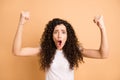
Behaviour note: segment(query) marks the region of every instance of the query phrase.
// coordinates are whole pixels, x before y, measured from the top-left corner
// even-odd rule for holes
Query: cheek
[[[64,36],[64,40],[66,43],[67,37],[67,35]]]
[[[55,43],[56,40],[56,36],[54,34],[53,36],[53,40]]]

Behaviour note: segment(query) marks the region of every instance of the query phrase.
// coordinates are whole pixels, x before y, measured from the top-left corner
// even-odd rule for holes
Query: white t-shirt
[[[50,67],[49,70],[46,71],[46,80],[74,80],[74,70],[72,70],[69,68],[69,64],[66,58],[65,58],[62,50],[56,50],[55,56],[53,62],[52,62]]]

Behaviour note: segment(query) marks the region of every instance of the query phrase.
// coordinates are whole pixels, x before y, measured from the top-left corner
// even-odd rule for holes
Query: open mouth
[[[61,45],[62,41],[60,40],[59,39],[58,44]]]

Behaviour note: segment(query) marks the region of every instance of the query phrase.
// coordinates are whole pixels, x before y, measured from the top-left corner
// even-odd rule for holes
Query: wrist
[[[20,22],[19,21],[19,25],[24,25],[24,23]]]
[[[20,24],[19,22],[18,27],[23,27],[25,25],[21,23]]]
[[[20,18],[19,23],[19,25],[24,25],[25,22],[24,18]]]
[[[101,27],[100,28],[101,31],[105,31],[105,26],[103,26]]]

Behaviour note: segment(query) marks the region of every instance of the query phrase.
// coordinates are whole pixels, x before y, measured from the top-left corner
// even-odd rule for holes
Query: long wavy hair
[[[40,58],[41,68],[44,70],[49,69],[52,62],[53,61],[56,50],[57,49],[53,40],[53,34],[54,28],[58,25],[62,24],[66,27],[67,33],[67,39],[65,45],[63,46],[63,50],[62,48],[65,57],[68,61],[70,65],[69,68],[72,69],[75,67],[78,67],[78,63],[81,62],[83,62],[83,57],[81,53],[80,46],[80,45],[77,38],[75,34],[75,32],[73,28],[70,23],[69,23],[65,20],[63,20],[59,18],[55,18],[51,20],[51,22],[50,20],[46,26],[45,30],[44,31],[41,38],[41,43],[40,45],[41,49]]]

